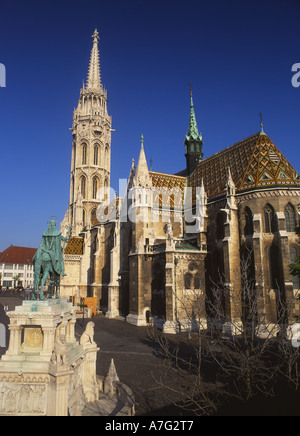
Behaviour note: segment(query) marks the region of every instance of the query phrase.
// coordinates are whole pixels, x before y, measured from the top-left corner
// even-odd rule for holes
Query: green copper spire
[[[185,154],[187,162],[187,175],[189,176],[195,169],[199,161],[201,161],[203,157],[203,152],[202,148],[203,144],[202,135],[201,133],[199,134],[196,118],[194,107],[192,91],[191,83],[190,85],[190,97],[191,101],[190,110],[189,129],[187,135],[186,133],[185,142],[186,154]]]
[[[191,102],[190,109],[190,113],[189,128],[186,138],[188,141],[192,139],[193,140],[199,140],[199,138],[202,142],[202,136],[201,134],[199,135],[195,112],[194,108],[192,91],[191,84],[190,85],[190,94]]]

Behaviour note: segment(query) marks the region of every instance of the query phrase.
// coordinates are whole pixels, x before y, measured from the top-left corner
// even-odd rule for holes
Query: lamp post
[[[85,303],[85,299],[83,296],[80,306],[82,309],[83,316],[82,319],[84,325],[84,308],[87,306],[83,303]]]

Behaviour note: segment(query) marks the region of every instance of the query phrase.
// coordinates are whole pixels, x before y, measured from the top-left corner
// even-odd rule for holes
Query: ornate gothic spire
[[[140,186],[147,187],[151,183],[150,180],[149,171],[146,157],[144,147],[144,137],[142,134],[141,139],[141,146],[138,164],[137,165],[135,173],[135,182],[136,186]]]
[[[190,110],[189,129],[186,135],[185,140],[185,144],[186,154],[185,154],[187,162],[187,175],[189,176],[195,169],[199,161],[201,161],[203,157],[203,152],[202,145],[203,147],[202,133],[199,134],[196,118],[193,101],[192,89],[190,83],[190,93],[191,103]]]
[[[100,89],[101,87],[100,65],[99,55],[98,42],[100,38],[97,30],[97,28],[92,36],[93,40],[93,46],[90,59],[89,72],[88,71],[87,89]]]
[[[191,101],[190,112],[189,129],[186,138],[189,142],[192,138],[192,140],[202,140],[202,138],[201,133],[199,136],[199,133],[196,118],[193,101],[192,88],[190,83],[190,95]]]

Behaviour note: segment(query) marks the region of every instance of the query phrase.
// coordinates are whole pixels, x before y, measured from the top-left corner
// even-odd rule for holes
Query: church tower
[[[185,146],[186,168],[186,175],[189,176],[193,173],[196,168],[198,163],[202,160],[203,156],[203,145],[202,134],[199,134],[193,102],[192,90],[190,87],[190,93],[191,103],[190,112],[189,129],[184,142]]]
[[[104,88],[101,82],[99,52],[98,45],[99,35],[96,29],[92,36],[93,40],[93,45],[90,60],[87,82],[81,89],[77,109],[74,110],[72,131],[73,135],[73,140],[71,170],[70,195],[69,207],[67,214],[67,221],[72,230],[72,236],[78,236],[83,228],[88,228],[96,221],[96,211],[98,206],[105,198],[104,188],[109,188],[110,184],[111,152],[111,118],[108,114],[107,109],[107,92]]]

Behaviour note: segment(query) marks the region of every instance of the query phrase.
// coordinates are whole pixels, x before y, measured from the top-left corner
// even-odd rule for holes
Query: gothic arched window
[[[83,199],[85,199],[86,195],[86,179],[83,175],[81,178],[81,194]]]
[[[195,290],[199,290],[201,287],[201,282],[200,275],[196,274],[194,277],[194,286]]]
[[[268,233],[275,233],[277,230],[277,221],[274,209],[273,208],[270,204],[267,204],[264,210],[265,228],[265,232]]]
[[[253,235],[254,231],[253,224],[253,215],[251,209],[248,207],[246,207],[245,210],[245,225],[244,232],[245,236],[249,235]]]
[[[97,165],[98,167],[99,157],[99,147],[97,143],[94,148],[94,165]]]
[[[93,179],[93,199],[97,199],[98,185],[98,179],[99,178],[95,177]]]
[[[188,273],[184,276],[185,289],[191,289],[192,285],[192,275]]]
[[[296,219],[294,207],[289,203],[286,207],[285,209],[285,213],[286,225],[287,232],[295,232],[296,228]]]
[[[86,165],[87,161],[87,144],[84,143],[82,146],[82,165]]]

